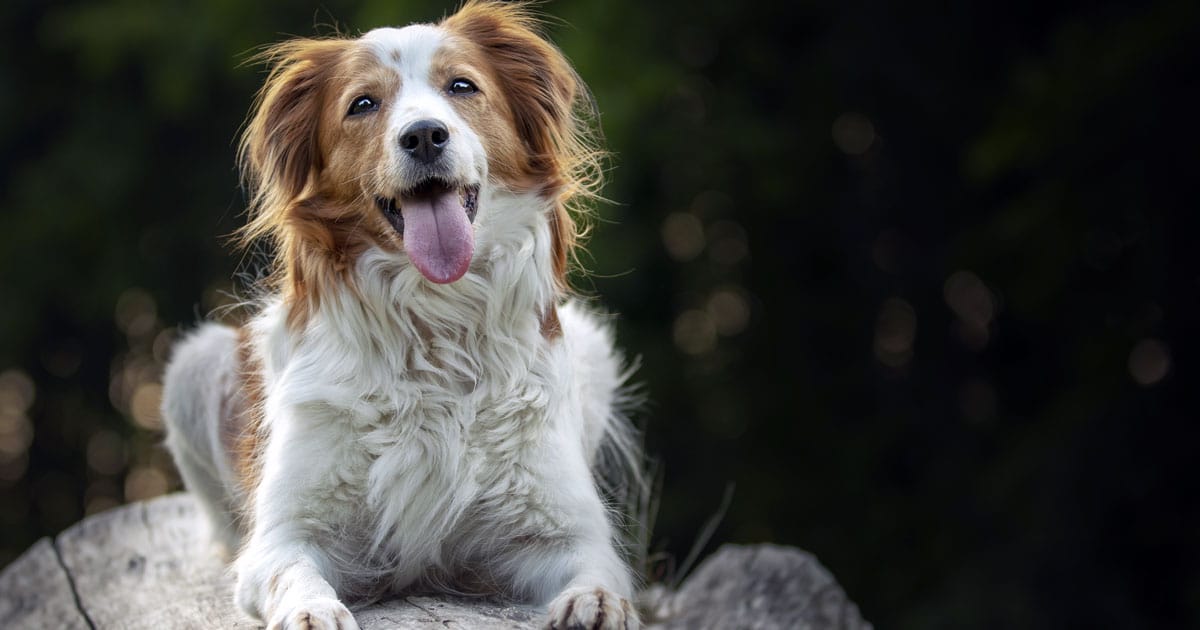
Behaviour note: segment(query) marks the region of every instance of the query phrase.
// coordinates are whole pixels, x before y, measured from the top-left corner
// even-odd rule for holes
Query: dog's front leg
[[[637,630],[640,626],[639,619],[630,599],[632,592],[627,570],[608,540],[579,543],[569,550],[563,560],[580,568],[561,593],[552,600],[548,608],[548,617],[545,627],[552,630],[596,629],[611,630]]]
[[[628,570],[607,536],[579,532],[567,539],[541,541],[537,544],[524,544],[503,560],[502,565],[508,570],[515,590],[543,603],[548,602],[548,613],[544,626],[546,630],[598,629],[603,630],[637,630],[640,626],[639,618],[631,602],[632,582]]]
[[[549,505],[543,506],[558,524],[551,535],[515,546],[499,565],[507,570],[515,591],[548,605],[547,629],[562,630],[582,628],[608,630],[637,630],[641,624],[632,602],[633,581],[630,569],[616,549],[606,511],[581,457],[557,457],[552,455],[543,463],[558,464],[547,467],[542,473],[554,472],[556,476],[544,478],[543,486]],[[571,453],[569,447],[558,452]]]
[[[334,544],[333,534],[350,508],[333,497],[338,478],[336,466],[345,461],[343,443],[335,432],[328,429],[327,410],[288,410],[288,422],[270,422],[271,432],[265,450],[260,480],[253,497],[253,530],[235,565],[238,580],[235,595],[238,606],[252,616],[266,623],[268,630],[359,630],[353,616],[337,595],[339,576],[322,544]]]
[[[264,621],[269,630],[358,630],[358,626],[349,610],[339,600],[335,590],[326,578],[328,572],[322,568],[323,553],[295,540],[257,541],[253,539],[239,557],[237,565],[238,580],[236,595],[238,605],[249,614]]]

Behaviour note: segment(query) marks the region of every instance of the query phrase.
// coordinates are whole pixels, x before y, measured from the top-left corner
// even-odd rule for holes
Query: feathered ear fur
[[[243,242],[270,235],[289,206],[301,198],[313,176],[320,171],[322,158],[318,141],[318,132],[327,73],[335,71],[337,59],[345,47],[345,40],[296,39],[271,46],[250,61],[269,64],[271,69],[267,80],[257,95],[254,113],[241,139],[239,157],[243,180],[250,194],[251,219],[239,234]]]
[[[326,86],[347,46],[347,39],[295,39],[271,46],[250,61],[270,65],[270,72],[255,101],[254,112],[242,136],[239,148],[239,160],[244,184],[249,194],[249,220],[234,236],[243,247],[263,237],[275,246],[274,269],[268,278],[280,285],[286,299],[318,297],[305,289],[315,275],[312,257],[304,255],[306,242],[312,241],[320,245],[324,231],[302,228],[314,225],[309,199],[315,192],[313,185],[323,166],[319,132]],[[305,309],[295,309],[296,317],[302,317]]]
[[[478,45],[495,71],[514,119],[516,131],[526,150],[525,174],[533,181],[545,182],[544,194],[555,198],[555,208],[550,217],[554,240],[554,267],[559,286],[566,289],[567,266],[584,231],[571,214],[587,210],[578,202],[596,198],[601,182],[602,151],[598,149],[590,123],[594,113],[590,95],[565,56],[539,34],[541,23],[523,4],[490,0],[470,0],[456,13],[445,20],[443,26]]]

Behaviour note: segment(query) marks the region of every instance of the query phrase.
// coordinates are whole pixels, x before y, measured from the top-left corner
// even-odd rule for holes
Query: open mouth
[[[460,202],[469,222],[473,223],[477,213],[479,185],[456,186],[438,178],[432,178],[423,181],[416,185],[402,192],[399,198],[387,198],[380,196],[375,198],[375,202],[394,229],[403,237],[405,229],[404,217],[401,209],[403,199],[423,200],[446,195],[457,190],[460,198]]]
[[[403,239],[405,251],[420,273],[432,282],[443,284],[456,281],[468,271],[473,251],[473,235],[471,226],[477,213],[479,185],[455,185],[440,179],[430,178],[402,192],[398,198],[377,197],[375,201],[390,224]]]

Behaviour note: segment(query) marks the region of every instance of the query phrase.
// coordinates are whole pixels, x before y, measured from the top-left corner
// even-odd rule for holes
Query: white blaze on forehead
[[[476,185],[484,180],[487,173],[487,157],[479,136],[458,112],[452,102],[455,97],[447,93],[446,76],[435,76],[435,61],[444,48],[452,45],[451,34],[441,27],[429,25],[414,25],[402,28],[381,28],[370,31],[361,38],[362,44],[373,53],[381,66],[396,72],[398,87],[394,93],[372,95],[380,98],[386,121],[386,138],[398,139],[403,130],[419,120],[435,120],[445,125],[451,138],[440,160],[447,179]],[[400,189],[414,185],[421,172],[400,149],[398,142],[389,140],[384,144],[387,148],[387,163],[382,165],[384,171],[396,175]]]
[[[429,119],[438,121],[446,126],[451,139],[444,153],[443,162],[450,178],[477,185],[487,177],[487,157],[479,136],[453,106],[451,97],[441,83],[447,77],[433,77],[434,63],[439,51],[452,44],[451,35],[441,27],[429,25],[413,25],[402,28],[379,28],[366,33],[361,40],[375,55],[382,66],[395,71],[400,82],[396,93],[374,95],[382,98],[387,118],[387,138],[394,138],[415,121]],[[390,166],[385,165],[388,171],[399,174],[400,179],[405,179],[412,166],[396,142],[387,142]]]
[[[402,28],[383,28],[375,29],[365,34],[362,39],[371,46],[382,63],[395,69],[401,77],[401,83],[410,88],[420,85],[427,85],[434,56],[445,42],[447,37],[445,31],[440,28],[428,25],[412,25]]]
[[[388,116],[391,129],[397,131],[418,120],[435,119],[446,125],[453,137],[464,131],[465,123],[450,104],[443,86],[433,84],[432,69],[436,54],[447,43],[448,35],[442,28],[428,25],[414,25],[402,28],[383,28],[372,30],[363,36],[363,40],[374,52],[382,65],[395,70],[400,80],[398,93],[381,95],[392,102]]]

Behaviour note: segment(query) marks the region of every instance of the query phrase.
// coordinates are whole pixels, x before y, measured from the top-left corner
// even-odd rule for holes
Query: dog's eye
[[[355,97],[347,114],[351,116],[377,111],[379,108],[379,103],[372,97],[364,95]]]
[[[456,78],[451,81],[447,88],[447,92],[453,95],[466,95],[476,93],[478,90],[474,83],[464,78]]]

